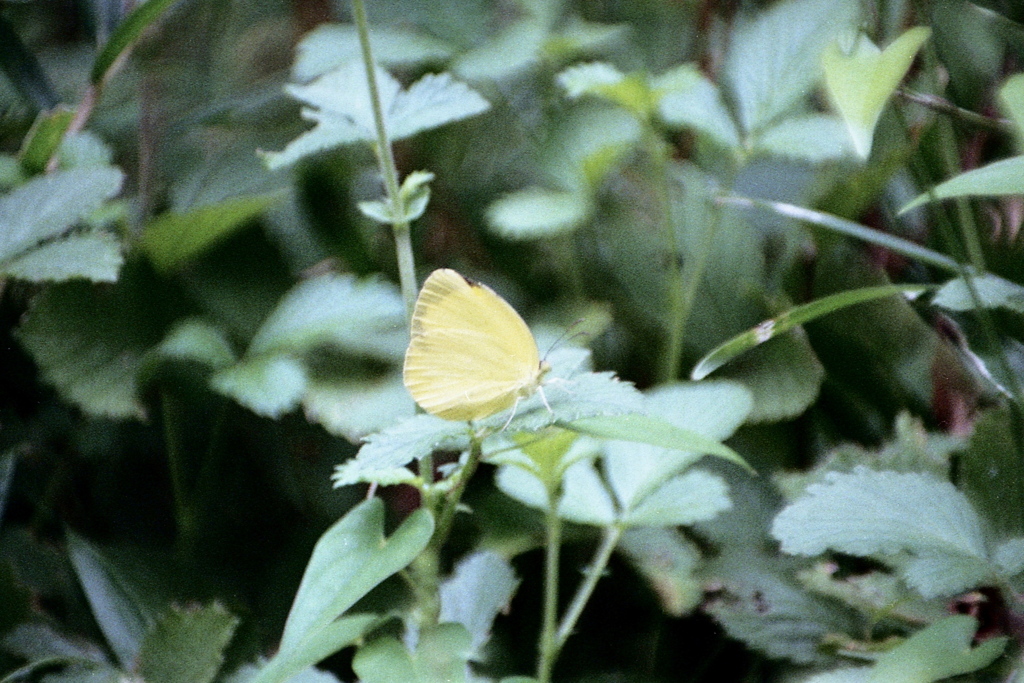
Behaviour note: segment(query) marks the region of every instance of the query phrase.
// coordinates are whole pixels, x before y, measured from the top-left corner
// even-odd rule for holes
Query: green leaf
[[[762,129],[806,97],[821,74],[820,55],[834,37],[854,29],[859,18],[857,3],[836,3],[829,0],[788,0],[775,4],[752,19],[739,22],[732,34],[723,74],[736,104],[742,129],[748,135]]]
[[[223,330],[201,319],[185,319],[177,323],[153,351],[161,358],[193,361],[214,369],[219,369],[230,365],[235,362],[233,349]]]
[[[119,191],[123,180],[122,172],[112,167],[91,167],[57,172],[34,178],[0,199],[0,264],[20,255],[42,242],[59,236],[83,220]]]
[[[356,457],[336,467],[331,479],[336,487],[363,482],[395,483],[411,481],[417,476],[402,466],[440,449],[461,451],[468,446],[468,434],[464,423],[443,420],[431,415],[420,414],[397,424],[381,432],[369,436]]]
[[[85,540],[69,530],[66,535],[69,558],[85,594],[97,623],[111,649],[123,669],[130,669],[138,656],[147,632],[155,620],[155,616],[138,596],[137,590],[112,562]]]
[[[971,278],[983,308],[1004,308],[1019,313],[1024,313],[1024,287],[995,275],[988,273]],[[939,289],[932,301],[934,305],[953,311],[965,311],[974,310],[975,306],[966,283],[962,277],[948,282]]]
[[[591,460],[579,460],[565,470],[562,480],[562,493],[558,509],[559,516],[571,522],[601,527],[606,527],[615,523],[619,515],[612,498]],[[547,510],[551,503],[547,487],[536,475],[520,467],[506,465],[499,468],[496,474],[496,485],[502,492],[525,505],[540,510]]]
[[[492,624],[497,615],[507,608],[518,585],[514,570],[507,560],[493,551],[484,550],[475,552],[465,557],[456,565],[453,575],[442,583],[439,593],[441,605],[439,623],[458,623],[465,627],[471,638],[469,651],[474,659],[482,658],[484,646],[488,641]]]
[[[887,285],[850,290],[827,296],[809,303],[797,306],[746,331],[724,342],[708,353],[697,363],[691,372],[691,379],[700,380],[734,358],[763,343],[810,321],[846,307],[897,294],[919,294],[930,289],[926,286],[914,285]]]
[[[419,218],[424,212],[429,201],[430,193],[429,183],[434,179],[434,174],[423,171],[415,171],[407,176],[403,182],[399,192],[399,202],[403,211],[395,210],[387,200],[362,201],[357,204],[360,211],[369,218],[385,225],[398,225],[404,222],[411,222]]]
[[[120,242],[113,234],[100,232],[89,234],[73,235],[46,243],[26,253],[0,264],[0,273],[18,279],[34,282],[61,282],[76,278],[82,278],[95,282],[115,282],[124,262]]]
[[[390,636],[379,638],[360,648],[353,659],[352,667],[363,683],[467,683],[468,663],[470,648],[470,636],[461,624],[446,623],[424,629],[420,633],[415,652],[410,653],[398,639]]]
[[[922,247],[915,243],[834,215],[787,203],[758,200],[745,197],[730,197],[723,200],[728,203],[750,207],[766,208],[781,215],[805,222],[814,227],[822,228],[893,251],[910,259],[917,260],[955,274],[959,274],[960,266],[956,261],[939,252]]]
[[[821,114],[810,114],[796,117],[788,117],[762,131],[756,138],[753,144],[754,150],[774,156],[812,163],[818,163],[850,157],[853,151],[844,134],[842,123],[834,117]]]
[[[140,649],[136,670],[147,683],[208,683],[214,679],[224,661],[224,652],[240,620],[219,604],[215,603],[206,607],[185,609],[173,608],[161,617],[147,634]]]
[[[732,116],[724,103],[720,89],[693,64],[685,64],[668,71],[654,79],[652,83],[657,101],[658,113],[663,122],[670,126],[685,126],[705,135],[727,149],[740,149],[740,136]]]
[[[647,120],[652,112],[656,98],[645,78],[635,75],[625,75],[607,63],[595,62],[570,67],[559,74],[557,80],[571,100],[587,95],[595,96],[617,104],[625,109],[640,120]]]
[[[1006,576],[1015,576],[1024,570],[1024,539],[1020,538],[1015,538],[1000,544],[995,550],[993,554],[993,559]]]
[[[1016,129],[1019,150],[1024,142],[1024,74],[1016,74],[1009,77],[1000,88],[998,98],[1001,108],[1013,122]]]
[[[21,166],[31,175],[44,173],[51,158],[55,155],[74,116],[74,112],[66,107],[60,106],[53,110],[43,112],[37,117],[28,133],[25,137],[19,155]]]
[[[621,521],[631,526],[661,526],[665,527],[687,525],[712,519],[732,506],[725,481],[717,475],[699,470],[693,470],[672,478],[640,497],[626,498],[630,494],[635,494],[637,490],[623,491],[616,476],[609,476],[610,484],[615,492],[621,509],[625,510]]]
[[[34,303],[16,335],[38,365],[46,381],[57,387],[63,398],[91,414],[115,418],[144,417],[145,408],[138,396],[138,374],[147,353],[162,337],[167,319],[174,311],[174,300],[162,290],[160,284],[136,268],[126,268],[118,284],[104,290],[78,281],[49,287]]]
[[[453,72],[471,82],[493,82],[507,79],[536,65],[539,61],[551,30],[550,23],[541,18],[525,13],[520,18],[505,26],[500,31],[472,49],[463,53],[456,58],[451,65]]]
[[[870,681],[874,683],[930,683],[953,676],[965,674],[986,667],[1002,654],[1009,639],[1004,637],[990,638],[972,649],[972,642],[978,623],[973,617],[965,615],[955,615],[939,621],[916,633],[900,645],[882,655],[872,669]]]
[[[870,155],[874,131],[878,120],[887,102],[909,69],[917,52],[931,34],[931,29],[917,26],[906,31],[882,52],[865,36],[859,36],[851,54],[844,54],[836,41],[822,55],[826,90],[845,123],[857,154],[864,160]]]
[[[144,31],[154,24],[165,11],[175,4],[177,0],[148,0],[142,4],[137,5],[125,19],[121,22],[110,36],[95,60],[91,71],[90,80],[92,84],[100,84],[107,76],[119,57],[128,50]]]
[[[298,82],[307,82],[353,60],[360,60],[362,56],[356,26],[331,23],[325,23],[306,34],[297,45],[297,55],[292,68],[292,75]],[[412,67],[427,63],[437,63],[446,61],[454,54],[455,46],[418,31],[410,26],[378,26],[370,28],[370,44],[375,61],[384,66],[399,66]]]
[[[251,357],[217,372],[211,379],[211,387],[219,393],[231,398],[259,415],[276,419],[298,406],[306,390],[308,381],[306,370],[301,362],[293,357],[281,354]]]
[[[694,574],[701,557],[699,549],[678,530],[670,527],[636,527],[627,530],[623,535],[616,550],[624,556],[655,592],[664,613],[674,617],[681,617],[692,612],[704,599],[703,582]]]
[[[324,427],[329,433],[346,438],[355,444],[373,434],[415,414],[415,404],[404,385],[400,372],[395,372],[378,379],[368,378],[355,378],[347,379],[310,377],[302,400],[302,404],[306,418]]]
[[[143,230],[141,241],[141,247],[159,271],[169,271],[202,254],[247,224],[282,198],[278,193],[226,199],[215,204],[198,207],[182,213],[165,213],[149,221]]]
[[[282,152],[266,154],[268,167],[274,169],[291,164],[306,156],[354,142],[376,142],[377,137],[364,67],[360,61],[352,61],[306,85],[286,85],[286,92],[307,105],[302,111],[304,117],[315,122],[317,126],[290,142]],[[449,74],[428,74],[404,90],[392,76],[379,67],[376,71],[377,86],[386,129],[392,142],[482,113],[491,106],[484,98],[464,84],[453,80]]]
[[[302,282],[291,289],[281,300],[254,336],[247,353],[254,356],[275,353],[299,354],[323,345],[333,345],[343,352],[388,361],[397,361],[403,357],[408,340],[403,302],[395,286],[377,278],[359,279],[351,275],[326,274]]]
[[[553,237],[574,230],[586,221],[592,210],[592,201],[587,194],[575,191],[556,191],[533,187],[508,194],[494,202],[487,208],[486,220],[495,233],[510,240],[529,240]]]
[[[898,216],[929,202],[937,200],[973,196],[991,196],[1024,195],[1024,156],[1016,156],[991,163],[987,165],[958,175],[932,188],[929,192],[923,193],[899,209]]]
[[[783,552],[802,555],[817,555],[829,549],[862,557],[879,555],[895,557],[908,552],[912,558],[902,568],[906,581],[926,597],[958,592],[991,578],[980,520],[965,496],[949,483],[926,474],[877,471],[858,466],[852,473],[828,473],[823,482],[810,485],[803,496],[782,510],[773,521],[772,535],[781,542]]]
[[[749,465],[736,452],[719,442],[687,429],[681,429],[660,418],[637,414],[626,414],[595,417],[575,420],[563,425],[567,429],[595,437],[647,444],[654,446],[679,450],[693,454],[692,461],[698,459],[700,455],[706,454],[720,457],[753,472]]]
[[[339,620],[340,616],[368,592],[391,575],[407,566],[426,546],[433,532],[433,521],[426,509],[415,510],[388,538],[384,536],[384,504],[379,498],[373,498],[357,505],[322,535],[315,546],[289,613],[278,653],[261,672],[258,680],[262,683],[285,680],[288,676],[316,663],[354,641],[379,620],[375,615],[355,615]]]

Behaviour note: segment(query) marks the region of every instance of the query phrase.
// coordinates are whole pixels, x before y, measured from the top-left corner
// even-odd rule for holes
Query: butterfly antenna
[[[572,333],[573,328],[578,326],[586,319],[581,317],[572,323],[550,346],[544,355],[544,359],[561,343],[564,341],[569,341],[578,337],[582,337],[589,336],[589,332],[583,331]]]

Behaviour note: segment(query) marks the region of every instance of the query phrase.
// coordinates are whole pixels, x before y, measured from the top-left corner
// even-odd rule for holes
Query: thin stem
[[[655,186],[667,257],[666,283],[668,302],[668,342],[663,360],[662,382],[671,382],[677,379],[680,372],[682,351],[684,342],[686,320],[689,314],[683,270],[682,257],[679,248],[673,212],[673,203],[669,189],[668,170],[668,151],[666,145],[648,128],[648,146],[655,164],[654,174],[656,178]]]
[[[183,450],[177,433],[180,426],[179,412],[173,394],[166,390],[161,390],[160,395],[166,452],[172,488],[173,502],[177,533],[176,544],[179,552],[187,554],[195,544],[196,521],[192,502],[193,498],[190,494]]]
[[[585,580],[579,587],[559,627],[557,637],[557,649],[561,649],[573,631],[577,622],[606,568],[613,552],[624,532],[624,527],[616,524],[605,528],[601,543],[590,566],[585,571]]]
[[[468,483],[477,469],[483,454],[481,440],[473,436],[470,445],[470,450],[465,463],[458,473],[458,480],[444,501],[444,506],[439,515],[433,538],[431,542],[440,548],[447,540],[454,522],[455,516]]]
[[[352,0],[354,17],[364,64],[377,136],[375,151],[382,175],[388,200],[395,222],[392,227],[395,240],[400,282],[406,307],[407,317],[411,318],[418,289],[415,276],[415,266],[412,246],[410,225],[404,218],[406,212],[401,198],[398,174],[380,100],[376,74],[376,64],[373,57],[369,39],[369,30],[364,0]]]
[[[560,647],[557,638],[558,590],[561,538],[561,520],[558,515],[558,509],[561,497],[557,491],[549,491],[545,523],[546,532],[544,591],[542,626],[538,647],[537,679],[541,683],[549,683],[553,669]]]
[[[960,107],[942,97],[932,94],[920,93],[901,88],[896,92],[899,96],[909,101],[926,107],[934,111],[954,117],[969,124],[1004,134],[1012,134],[1014,130],[1012,122],[1007,119],[988,117]]]

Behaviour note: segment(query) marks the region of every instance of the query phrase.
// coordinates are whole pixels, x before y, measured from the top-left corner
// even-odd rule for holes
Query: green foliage
[[[123,14],[110,3],[83,3],[72,22],[59,2],[5,4],[0,23],[0,613],[0,679],[246,683],[368,681],[741,680],[839,682],[1008,681],[1019,675],[1024,606],[1024,243],[1019,232],[1024,91],[1024,15],[1014,3],[794,0],[754,3],[355,0],[327,24],[312,5],[148,1]],[[541,348],[543,384],[502,413],[465,424],[419,413],[402,380],[410,311],[424,273],[449,266],[495,289],[527,320]]]

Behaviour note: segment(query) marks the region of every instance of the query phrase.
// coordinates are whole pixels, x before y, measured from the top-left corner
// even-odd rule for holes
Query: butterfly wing
[[[510,407],[520,398],[530,394],[539,384],[541,372],[539,354],[536,343],[527,325],[511,306],[487,286],[468,280],[454,270],[442,269],[433,272],[424,284],[414,310],[411,341],[405,358],[404,382],[416,402],[429,413],[451,420],[470,420],[483,418]]]

